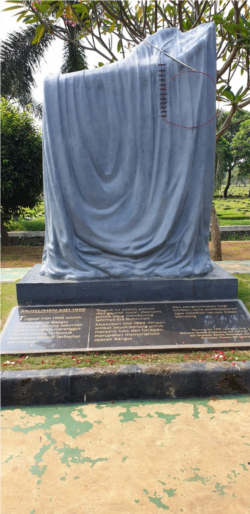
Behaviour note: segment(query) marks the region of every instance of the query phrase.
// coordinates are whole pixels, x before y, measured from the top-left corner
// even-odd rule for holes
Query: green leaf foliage
[[[34,100],[32,94],[32,89],[36,86],[34,76],[44,56],[47,49],[50,45],[52,41],[51,36],[47,33],[43,35],[39,45],[32,44],[35,37],[39,36],[42,26],[40,25],[35,25],[31,27],[26,27],[9,35],[6,40],[2,42],[1,49],[1,94],[8,99],[17,99],[22,108],[31,103],[34,115],[41,117],[42,111],[41,105]]]
[[[233,156],[238,157],[237,167],[238,167],[239,176],[250,177],[250,120],[246,120],[240,124],[239,129],[232,139]]]
[[[68,41],[64,43],[63,50],[63,61],[61,69],[62,74],[80,71],[88,68],[86,57],[84,49],[78,47],[72,43]],[[73,40],[76,32],[74,28],[70,27],[68,29],[70,32]]]
[[[33,208],[39,200],[43,188],[42,173],[42,139],[40,130],[37,127],[29,109],[20,110],[21,108],[15,106],[5,98],[1,98],[1,117],[2,139],[1,167],[2,173],[2,205],[1,210],[3,222],[9,221],[14,213],[21,214],[23,208]]]

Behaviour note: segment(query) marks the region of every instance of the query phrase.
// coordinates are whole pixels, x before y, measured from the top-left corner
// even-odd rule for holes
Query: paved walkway
[[[223,268],[230,273],[250,273],[250,260],[241,260],[235,261],[231,260],[233,261],[217,261],[218,266],[219,265]]]
[[[9,283],[14,282],[21,279],[31,268],[29,267],[25,267],[21,268],[1,268],[0,275],[0,281],[3,282]]]
[[[240,261],[220,261],[216,262],[227,271],[231,273],[250,273],[250,260],[242,260]],[[14,282],[21,279],[31,268],[27,267],[25,268],[1,268],[0,277],[0,281],[9,283]]]
[[[190,401],[130,402],[2,409],[2,514],[135,514],[139,513],[156,514],[161,512],[195,514],[241,514],[250,512],[250,396],[242,396],[235,398]]]

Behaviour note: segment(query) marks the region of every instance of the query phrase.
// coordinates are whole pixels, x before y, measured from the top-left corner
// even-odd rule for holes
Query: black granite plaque
[[[90,309],[81,306],[73,307],[56,307],[17,307],[13,309],[10,319],[2,336],[1,353],[14,353],[27,352],[34,353],[50,351],[52,352],[68,350],[71,348],[82,349],[87,348],[90,320]]]
[[[249,314],[239,301],[214,302],[201,302],[193,303],[189,302],[174,304],[167,304],[166,307],[169,320],[170,320],[176,344],[211,344],[215,343],[221,346],[221,344],[250,342],[250,318]]]
[[[165,303],[149,304],[145,303],[143,304],[126,304],[111,306],[103,306],[92,308],[90,335],[90,348],[99,347],[105,348],[108,347],[131,347],[155,345],[173,345],[175,342],[172,336],[172,331],[167,316]]]
[[[1,354],[54,352],[67,351],[94,351],[98,349],[113,350],[124,349],[175,348],[179,347],[186,348],[240,346],[250,346],[250,314],[240,300],[228,301],[139,303],[64,307],[59,306],[41,307],[15,307],[12,312],[2,334]]]

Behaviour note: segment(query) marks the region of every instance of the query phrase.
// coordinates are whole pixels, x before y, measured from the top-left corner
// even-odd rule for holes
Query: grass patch
[[[177,352],[167,351],[163,352],[159,351],[151,352],[147,351],[138,353],[134,352],[106,352],[98,351],[91,353],[71,353],[27,355],[8,355],[1,356],[1,365],[5,370],[38,369],[62,368],[75,367],[81,368],[86,367],[90,368],[102,366],[125,364],[154,363],[162,364],[166,363],[191,362],[197,361],[206,362],[216,362],[227,361],[237,364],[237,362],[250,360],[250,351],[227,349],[229,350],[193,351],[181,351]],[[3,325],[6,320],[11,310],[16,304],[15,282],[11,284],[2,284],[2,292],[1,299],[2,305]],[[238,296],[245,304],[250,311],[250,274],[235,274],[239,282]]]
[[[230,219],[220,218],[218,219],[220,227],[221,226],[249,226],[250,224],[250,218],[248,219]],[[249,239],[249,234],[247,236]]]
[[[13,221],[10,226],[9,224],[8,231],[13,231],[20,232],[25,231],[23,232],[36,231],[45,231],[45,218],[40,217],[36,219],[26,220],[19,218],[19,220],[17,221]]]
[[[238,279],[238,298],[241,299],[249,311],[250,311],[250,274],[245,273],[247,274],[235,274],[235,275]]]
[[[122,352],[118,353],[106,352],[97,352],[89,354],[84,353],[56,354],[23,355],[19,356],[15,355],[6,355],[1,357],[1,364],[2,370],[22,370],[35,369],[68,368],[72,367],[81,368],[89,368],[102,367],[125,364],[159,364],[189,362],[223,362],[227,361],[236,364],[250,360],[250,351],[235,350],[223,349],[225,350],[201,351],[175,352],[153,352],[138,353]]]
[[[235,195],[234,197],[230,188],[230,194],[233,195],[226,199],[216,197],[213,201],[215,206],[220,226],[239,225],[250,225],[250,198],[248,195],[248,188],[236,188],[233,190]],[[240,198],[238,195],[240,192]]]
[[[17,305],[16,290],[16,283],[2,283],[1,286],[1,329],[2,329],[10,313],[12,308]]]

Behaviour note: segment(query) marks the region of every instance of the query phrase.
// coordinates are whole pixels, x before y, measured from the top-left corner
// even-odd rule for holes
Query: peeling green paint
[[[59,479],[62,481],[66,481],[66,477],[64,476]]]
[[[184,480],[184,481],[191,482],[195,482],[199,481],[204,485],[206,485],[206,482],[209,482],[212,477],[203,477],[199,475],[196,472],[194,476]]]
[[[134,419],[141,418],[141,416],[137,416],[139,415],[135,412],[131,412],[131,407],[127,407],[125,412],[121,413],[119,413],[119,417],[123,418],[119,421],[122,423],[128,422],[132,422],[136,420]]]
[[[199,419],[199,412],[197,404],[194,404],[193,407],[193,416],[195,419]]]
[[[50,430],[52,426],[57,425],[63,424],[65,428],[65,433],[73,438],[88,432],[93,428],[93,424],[87,421],[82,422],[77,420],[72,417],[72,413],[75,413],[75,406],[71,406],[66,405],[61,407],[56,407],[58,417],[54,419],[54,413],[55,407],[36,407],[37,414],[33,416],[43,416],[46,420],[36,423],[34,419],[34,425],[29,426],[23,428],[18,425],[13,426],[11,429],[15,432],[20,432],[26,434],[34,430],[42,429],[46,431]],[[29,407],[24,410],[28,416],[32,416],[31,407]],[[86,415],[78,409],[79,417],[85,419]]]
[[[235,470],[232,470],[229,472],[233,474],[228,474],[227,477],[232,480],[232,478],[235,478],[239,475],[241,474]]]
[[[2,464],[6,464],[7,463],[11,460],[13,460],[11,459],[15,456],[11,454]]]
[[[41,480],[37,480],[37,484],[40,485],[42,481]]]
[[[235,494],[233,492],[232,496],[233,498],[237,498]]]
[[[249,470],[245,464],[239,464],[243,469],[245,471],[249,471]]]
[[[124,456],[122,460],[122,462],[123,462],[127,461],[125,460],[129,458],[126,456]]]
[[[157,481],[163,485],[166,485],[166,483],[162,481],[159,480]]]
[[[214,408],[210,405],[208,404],[209,400],[199,400],[201,401],[196,401],[192,402],[193,406],[193,416],[195,419],[199,419],[200,413],[199,408],[197,407],[201,406],[205,407],[207,410],[207,414],[214,414],[215,412]]]
[[[173,489],[169,488],[171,489],[166,490],[168,489],[163,489],[163,492],[167,493],[168,497],[174,497],[175,495],[175,493],[177,489]]]
[[[163,509],[164,510],[169,510],[169,506],[168,506],[162,502],[162,497],[158,497],[156,491],[154,494],[154,497],[148,496],[148,500],[159,508]]]
[[[39,464],[35,464],[37,465],[32,465],[29,470],[29,472],[33,475],[35,475],[39,477],[40,479],[45,472],[47,468],[47,465],[39,466]]]
[[[223,484],[217,483],[216,482],[215,488],[216,490],[211,492],[218,493],[220,497],[221,495],[222,497],[226,495],[226,492],[224,490],[226,486],[221,485]]]
[[[193,467],[189,468],[194,471],[200,471],[200,468],[196,467],[192,468]]]
[[[141,501],[138,499],[133,501],[136,503],[137,504]]]
[[[75,480],[79,479],[80,477],[79,476],[75,476],[74,479]]]
[[[31,514],[35,514],[35,509],[34,509],[29,513]]]
[[[245,445],[249,446],[250,448],[250,444],[246,443],[242,443]]]
[[[166,414],[159,412],[155,412],[155,414],[156,414],[158,418],[165,419],[165,424],[170,424],[174,419],[175,421],[176,417],[180,416],[180,414],[176,414],[170,415],[172,414]]]
[[[146,495],[147,494],[148,496],[149,492],[145,489],[143,489],[143,493],[144,491]]]
[[[86,451],[84,449],[80,449],[77,447],[73,448],[69,446],[64,444],[64,448],[59,448],[55,447],[55,449],[58,453],[63,455],[60,458],[61,462],[67,466],[67,467],[71,467],[71,463],[81,464],[90,463],[92,468],[97,462],[99,462],[108,461],[108,458],[102,458],[92,459],[88,457],[84,457],[82,454]]]
[[[226,410],[219,412],[222,414],[228,414],[232,412],[237,413],[241,412],[239,410],[235,410],[231,409],[230,410]]]
[[[243,395],[236,398],[237,403],[250,403],[250,396],[248,395]],[[230,397],[229,398],[230,400]]]

